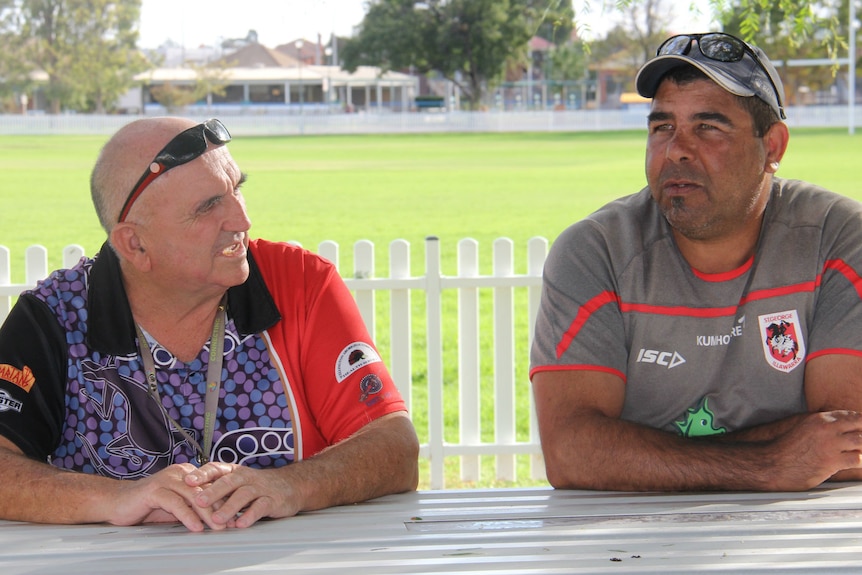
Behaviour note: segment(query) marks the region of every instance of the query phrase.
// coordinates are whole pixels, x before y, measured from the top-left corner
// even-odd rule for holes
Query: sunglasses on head
[[[659,46],[656,55],[688,55],[694,42],[696,43],[701,54],[708,59],[721,62],[736,62],[742,60],[746,53],[748,54],[766,75],[773,89],[782,119],[786,118],[780,93],[771,74],[757,54],[746,42],[734,36],[724,33],[703,33],[672,36]]]
[[[173,138],[155,157],[147,169],[135,185],[126,200],[118,218],[119,223],[124,222],[133,204],[148,185],[162,174],[175,167],[188,163],[202,155],[207,150],[208,142],[214,145],[222,145],[231,141],[230,133],[219,119],[210,119],[202,123],[185,130]]]

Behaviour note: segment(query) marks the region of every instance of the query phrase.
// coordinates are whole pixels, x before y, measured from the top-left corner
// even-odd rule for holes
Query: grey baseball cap
[[[735,95],[746,97],[756,96],[771,106],[780,119],[786,118],[783,108],[784,90],[779,74],[761,48],[751,46],[736,37],[722,33],[676,35],[662,44],[656,56],[641,67],[636,78],[637,91],[642,97],[653,98],[664,75],[672,69],[685,64],[696,67],[725,90]]]

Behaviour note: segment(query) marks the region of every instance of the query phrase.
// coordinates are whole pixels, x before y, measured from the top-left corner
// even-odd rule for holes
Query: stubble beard
[[[682,197],[671,197],[669,205],[662,207],[662,212],[666,220],[673,229],[687,238],[693,240],[700,240],[707,239],[710,235],[710,230],[713,224],[709,219],[705,219],[690,211],[686,203],[686,198]]]

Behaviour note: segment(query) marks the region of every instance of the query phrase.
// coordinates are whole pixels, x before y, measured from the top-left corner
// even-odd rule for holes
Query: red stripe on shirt
[[[858,357],[862,357],[862,351],[853,349],[841,348],[831,348],[825,349],[812,353],[809,353],[806,358],[806,363],[816,358],[829,355],[849,355]]]
[[[836,260],[828,260],[824,266],[824,271],[831,269],[841,273],[852,285],[862,299],[862,279],[860,276],[852,267],[842,260]]]
[[[569,329],[564,333],[556,349],[557,355],[557,359],[561,358],[565,351],[569,346],[574,338],[592,314],[605,305],[616,302],[620,306],[619,296],[614,291],[604,291],[593,298],[580,307],[576,316],[570,325]]]
[[[749,271],[753,265],[754,260],[754,256],[751,256],[744,264],[737,269],[722,273],[709,273],[701,272],[693,268],[691,268],[695,276],[703,281],[714,283],[718,283],[735,279],[741,276]]]
[[[714,318],[734,315],[740,306],[753,301],[784,296],[796,293],[813,291],[820,284],[820,277],[815,281],[805,282],[789,286],[754,291],[750,293],[735,306],[704,308],[695,308],[687,306],[667,306],[622,302],[617,294],[609,291],[603,292],[579,308],[577,315],[570,325],[569,329],[564,333],[556,349],[557,359],[561,358],[581,329],[589,319],[592,314],[605,305],[616,302],[622,313],[639,313],[672,316],[680,316],[700,318]],[[859,285],[862,290],[862,280]]]
[[[773,288],[753,291],[739,301],[740,306],[750,302],[784,296],[804,292],[813,292],[820,284],[821,278],[819,275],[816,280],[777,288]]]
[[[734,315],[740,306],[755,301],[789,295],[797,293],[813,291],[820,284],[819,277],[817,281],[805,282],[793,285],[754,291],[750,293],[735,306],[704,308],[695,308],[688,306],[666,306],[620,302],[620,310],[625,313],[641,313],[672,316],[683,316],[699,318],[714,318]]]
[[[713,318],[734,315],[740,306],[751,302],[805,292],[812,292],[820,286],[822,279],[822,273],[814,280],[792,285],[754,291],[750,293],[735,306],[708,308],[695,308],[684,306],[665,306],[622,302],[616,292],[604,291],[579,308],[577,315],[563,335],[556,348],[557,358],[561,358],[581,329],[593,313],[605,305],[616,302],[623,313],[640,313],[673,316],[683,316],[701,318]],[[823,271],[833,270],[843,275],[852,284],[862,300],[862,277],[844,261],[836,259],[825,262]]]
[[[637,304],[621,303],[620,308],[623,313],[639,313],[672,316],[683,316],[705,318],[723,317],[724,316],[733,315],[738,306],[732,306],[713,308],[695,308],[684,306],[663,306],[644,304]]]
[[[530,381],[536,373],[545,372],[568,371],[595,371],[610,374],[619,377],[625,384],[626,380],[626,375],[620,371],[609,367],[585,364],[575,364],[571,365],[555,365],[537,366],[530,371],[529,375]]]

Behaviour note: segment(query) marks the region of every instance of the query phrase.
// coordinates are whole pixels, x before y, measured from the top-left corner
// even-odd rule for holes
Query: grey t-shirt
[[[554,243],[545,266],[543,292],[531,355],[531,374],[545,370],[593,369],[618,374],[627,384],[622,418],[688,436],[709,435],[769,422],[805,410],[803,379],[805,361],[826,353],[862,354],[862,210],[862,204],[803,182],[775,178],[755,256],[737,270],[722,274],[703,274],[691,268],[677,249],[669,226],[647,190],[615,201],[566,229]]]

